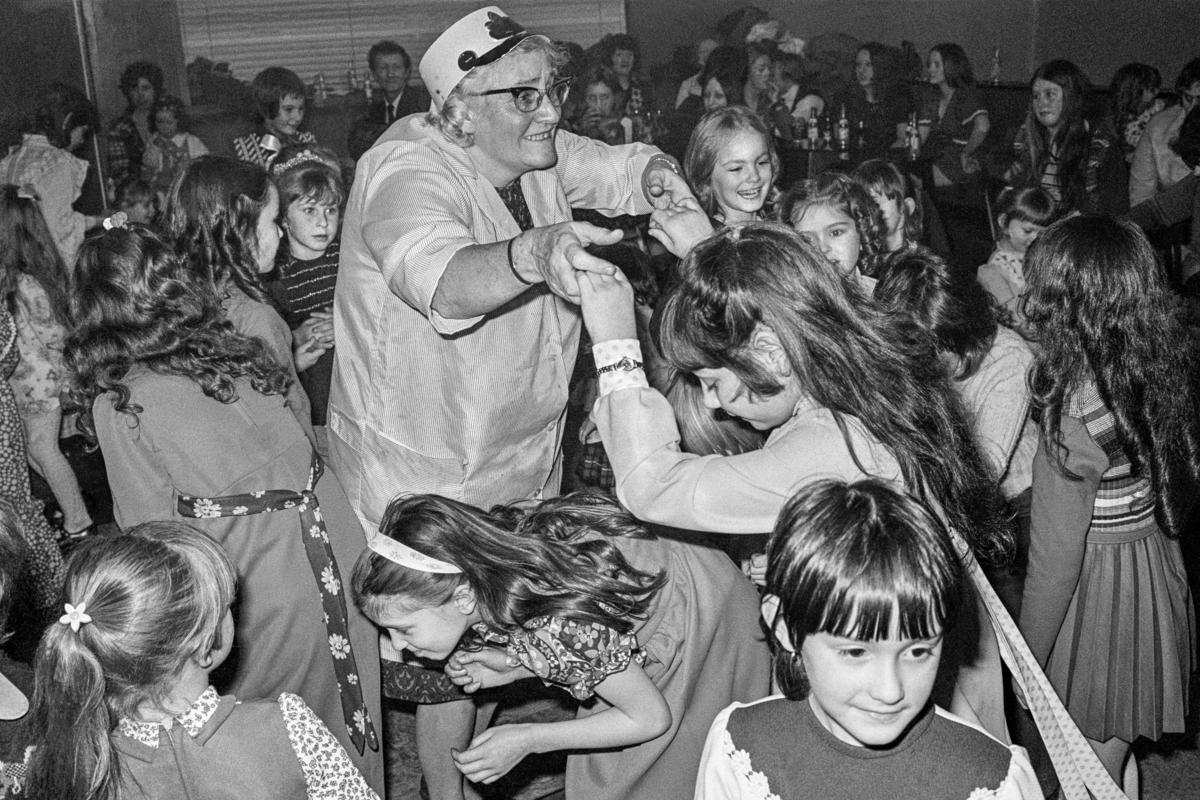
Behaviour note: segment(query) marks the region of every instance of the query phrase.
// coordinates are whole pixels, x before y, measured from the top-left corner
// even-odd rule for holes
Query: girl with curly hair
[[[800,487],[822,477],[837,476],[850,481],[871,475],[897,483],[943,513],[983,560],[997,560],[1008,548],[1008,535],[998,520],[999,500],[991,477],[972,439],[970,424],[929,339],[910,320],[886,312],[815,249],[787,227],[770,223],[753,223],[723,230],[694,248],[679,271],[678,282],[658,308],[657,340],[669,364],[698,378],[707,404],[769,435],[761,449],[732,455],[693,455],[680,451],[678,427],[666,398],[646,385],[636,339],[631,293],[622,276],[581,279],[583,316],[594,345],[601,395],[592,411],[614,469],[617,496],[636,515],[654,523],[710,533],[762,534],[770,531],[785,501]],[[988,729],[1005,736],[996,642],[987,635],[978,642],[994,659],[969,678],[959,669],[962,697]],[[751,574],[761,578],[761,565],[751,561]]]
[[[529,753],[567,750],[566,797],[593,800],[691,800],[705,730],[718,711],[730,702],[757,700],[769,692],[770,658],[756,619],[757,593],[721,552],[655,536],[611,499],[599,494],[578,493],[547,501],[530,510],[499,506],[488,513],[433,494],[395,499],[353,573],[354,598],[388,634],[395,648],[435,661],[449,658],[446,673],[468,693],[535,676],[583,701],[575,720],[490,727],[454,756],[458,769],[472,781],[491,784]]]
[[[784,194],[779,203],[779,218],[794,229],[810,244],[836,265],[843,275],[857,277],[869,293],[873,288],[873,278],[877,277],[887,252],[882,212],[870,194],[847,175],[833,172],[825,172],[816,177],[802,181]]]
[[[1184,730],[1189,678],[1194,667],[1192,603],[1178,540],[1200,493],[1200,429],[1196,384],[1196,358],[1174,300],[1159,271],[1151,245],[1132,223],[1077,217],[1057,222],[1030,248],[1026,264],[1029,289],[1024,308],[1040,344],[1031,376],[1032,393],[1041,410],[1041,438],[1034,464],[1031,550],[1020,621],[1026,640],[1073,717],[1115,779],[1119,780],[1133,740]]]
[[[325,472],[298,420],[284,409],[290,373],[274,359],[264,341],[239,333],[225,316],[211,280],[180,259],[165,241],[143,226],[115,226],[87,241],[81,251],[81,280],[74,299],[75,330],[65,347],[73,402],[90,413],[93,431],[108,465],[116,520],[123,529],[148,521],[186,518],[217,541],[233,560],[243,592],[236,614],[238,631],[230,666],[218,682],[221,689],[249,697],[274,697],[281,691],[300,693],[335,734],[376,791],[382,792],[383,771],[374,725],[381,719],[377,633],[368,619],[345,601],[339,565],[350,565],[366,541],[336,476]]]
[[[278,222],[282,196],[263,168],[247,162],[219,156],[204,156],[190,163],[180,179],[173,185],[166,211],[166,226],[179,254],[194,274],[208,282],[220,299],[225,315],[239,333],[264,341],[270,354],[287,371],[286,403],[312,441],[311,404],[296,374],[314,365],[324,351],[296,345],[290,328],[269,300],[262,276],[274,270],[281,234]]]

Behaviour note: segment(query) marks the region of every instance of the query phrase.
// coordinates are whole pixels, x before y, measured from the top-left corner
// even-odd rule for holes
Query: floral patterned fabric
[[[580,622],[559,617],[537,617],[525,623],[524,627],[506,632],[496,632],[480,622],[474,627],[485,642],[505,645],[510,661],[525,667],[546,683],[563,687],[577,700],[588,700],[594,693],[595,687],[610,675],[622,672],[631,664],[645,665],[646,653],[638,644],[636,635],[632,633],[623,634],[613,629],[595,622]]]
[[[29,184],[36,190],[41,211],[59,252],[68,267],[74,267],[78,249],[83,240],[86,223],[84,215],[74,210],[72,204],[79,198],[88,170],[88,163],[53,145],[42,135],[25,134],[21,144],[0,160],[0,182],[18,185]]]
[[[17,345],[20,355],[20,360],[9,379],[16,399],[18,410],[22,417],[38,414],[47,414],[59,407],[60,395],[65,377],[62,359],[65,330],[54,314],[45,291],[37,281],[23,272],[18,278],[15,322],[17,326]]]
[[[378,739],[362,694],[355,657],[350,644],[346,608],[338,566],[332,550],[317,498],[312,491],[325,470],[320,459],[314,452],[308,487],[299,493],[288,490],[263,490],[247,494],[208,498],[180,495],[177,501],[177,511],[185,517],[208,518],[275,512],[295,508],[299,515],[300,529],[309,563],[320,591],[329,645],[347,728],[351,739],[361,755],[366,746],[378,751]]]

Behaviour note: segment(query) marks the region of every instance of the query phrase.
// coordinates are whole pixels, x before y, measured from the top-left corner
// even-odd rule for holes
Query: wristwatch
[[[634,359],[629,356],[625,356],[616,362],[600,367],[596,368],[596,374],[599,375],[610,372],[620,371],[629,372],[643,368],[643,362]]]

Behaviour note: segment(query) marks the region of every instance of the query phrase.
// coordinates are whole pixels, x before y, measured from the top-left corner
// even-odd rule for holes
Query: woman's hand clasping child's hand
[[[463,751],[451,750],[455,764],[465,777],[476,783],[488,784],[493,783],[508,772],[530,753],[535,752],[535,733],[540,723],[526,724],[509,724],[492,727],[473,739],[468,749]]]
[[[586,328],[594,344],[617,339],[637,339],[637,333],[632,286],[621,272],[617,271],[613,276],[581,271],[577,276],[580,290],[580,303]]]
[[[709,218],[696,201],[690,200],[666,208],[658,209],[652,212],[647,232],[677,258],[684,258],[697,243],[711,235],[714,229]]]

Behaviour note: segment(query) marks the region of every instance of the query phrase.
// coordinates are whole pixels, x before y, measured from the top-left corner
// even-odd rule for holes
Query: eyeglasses
[[[569,91],[571,82],[570,78],[564,78],[550,84],[545,92],[535,87],[522,86],[505,88],[472,93],[475,96],[483,96],[508,94],[512,96],[515,106],[521,113],[533,113],[540,107],[544,98],[548,98],[553,106],[561,107],[565,101]]]

